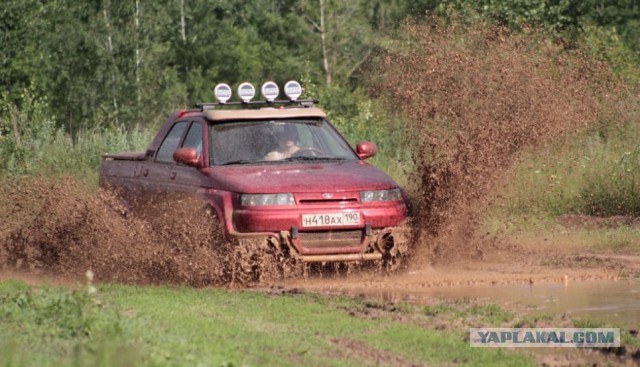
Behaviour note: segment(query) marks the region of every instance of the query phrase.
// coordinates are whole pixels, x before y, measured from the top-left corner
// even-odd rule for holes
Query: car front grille
[[[298,202],[301,204],[340,204],[357,203],[357,199],[353,198],[348,198],[344,199],[303,199]]]
[[[306,248],[317,248],[340,247],[351,247],[360,245],[362,242],[363,230],[342,230],[340,231],[324,231],[302,232],[299,233],[299,237],[301,245]]]

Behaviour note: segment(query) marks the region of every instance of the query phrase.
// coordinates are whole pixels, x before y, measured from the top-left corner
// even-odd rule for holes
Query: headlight
[[[288,205],[295,205],[294,197],[292,193],[282,193],[278,194],[241,194],[240,199],[241,205],[246,206],[265,206]]]
[[[369,202],[392,201],[398,201],[402,200],[401,190],[398,188],[394,189],[386,190],[379,190],[361,191],[360,194],[361,202]]]

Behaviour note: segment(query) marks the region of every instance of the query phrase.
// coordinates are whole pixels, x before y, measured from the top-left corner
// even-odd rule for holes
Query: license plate
[[[335,226],[351,226],[360,224],[360,212],[349,212],[347,213],[340,213],[318,214],[302,214],[302,227],[312,227]]]

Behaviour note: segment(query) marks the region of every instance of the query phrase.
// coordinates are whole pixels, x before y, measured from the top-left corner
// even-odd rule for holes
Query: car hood
[[[204,182],[205,186],[240,193],[268,193],[291,192],[319,192],[352,191],[371,189],[384,189],[397,187],[396,183],[386,174],[368,163],[361,161],[342,161],[340,162],[314,163],[300,163],[220,166],[204,169],[203,173],[208,177]]]

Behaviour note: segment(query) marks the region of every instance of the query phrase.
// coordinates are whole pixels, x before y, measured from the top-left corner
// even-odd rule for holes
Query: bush
[[[26,89],[21,95],[22,107],[10,102],[7,95],[3,94],[0,100],[0,172],[10,175],[19,175],[31,172],[39,159],[43,158],[44,154],[41,148],[51,139],[51,135],[55,130],[55,120],[49,113],[49,107],[47,99],[43,97],[36,97],[32,89]]]

